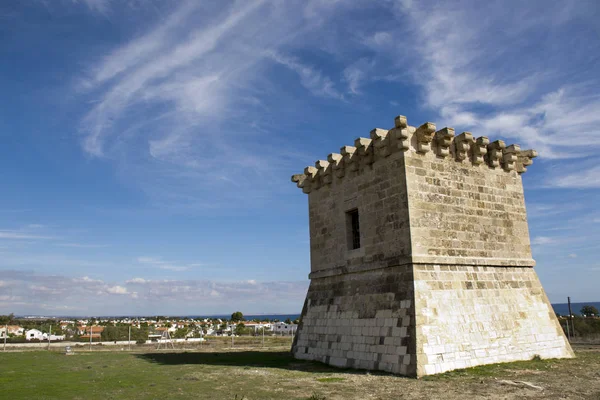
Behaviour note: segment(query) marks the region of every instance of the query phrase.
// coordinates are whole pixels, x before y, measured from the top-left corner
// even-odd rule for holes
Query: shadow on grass
[[[274,368],[291,370],[330,373],[338,372],[351,373],[362,373],[357,370],[338,369],[321,363],[294,359],[289,352],[272,352],[250,351],[242,351],[240,352],[218,352],[202,353],[198,352],[170,353],[147,353],[137,354],[136,357],[151,362],[167,365],[196,364],[209,365]]]

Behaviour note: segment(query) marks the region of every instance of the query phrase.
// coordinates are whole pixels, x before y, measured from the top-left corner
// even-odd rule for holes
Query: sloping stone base
[[[489,267],[456,265],[410,264],[400,266],[312,279],[302,314],[302,320],[292,348],[293,355],[299,359],[313,360],[340,367],[385,371],[408,376],[421,376],[479,365],[530,359],[535,355],[545,358],[564,358],[574,356],[534,270],[529,267]]]
[[[413,276],[411,265],[405,265],[350,274],[344,274],[320,278],[312,278],[302,314],[301,321],[292,350],[294,356],[300,359],[320,361],[334,366],[372,370],[380,370],[405,375],[416,375]]]

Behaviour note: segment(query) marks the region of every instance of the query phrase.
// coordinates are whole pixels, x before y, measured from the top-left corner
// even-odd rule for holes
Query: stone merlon
[[[524,173],[538,154],[535,150],[522,150],[518,144],[507,145],[501,140],[491,141],[485,136],[475,138],[471,132],[464,132],[455,136],[455,129],[446,127],[436,131],[435,123],[427,122],[417,127],[408,126],[406,116],[396,116],[393,128],[388,130],[376,128],[370,132],[370,139],[359,137],[354,142],[354,146],[343,146],[339,153],[330,153],[326,160],[320,160],[315,163],[315,167],[307,167],[303,174],[292,175],[292,179],[305,194],[350,175],[357,174],[362,166],[371,166],[375,161],[388,157],[395,152],[401,152],[419,155],[432,152],[439,158],[453,158],[456,162],[478,168],[502,169],[507,172],[515,171],[519,174]]]

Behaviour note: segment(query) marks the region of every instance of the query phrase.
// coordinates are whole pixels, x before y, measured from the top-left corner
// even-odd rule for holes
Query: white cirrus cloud
[[[369,36],[362,41],[384,57],[386,51],[395,55],[409,52],[415,56],[412,69],[414,81],[420,86],[426,107],[439,113],[443,124],[471,130],[477,134],[514,140],[525,146],[537,149],[543,159],[581,158],[594,154],[600,149],[600,96],[595,89],[599,84],[597,75],[565,73],[569,67],[561,57],[553,57],[540,68],[539,55],[556,52],[556,44],[574,57],[569,63],[581,63],[583,72],[590,61],[586,51],[572,51],[567,41],[560,41],[566,31],[572,32],[571,26],[593,22],[586,15],[586,7],[578,3],[567,2],[546,7],[543,14],[538,12],[539,3],[533,2],[508,9],[499,3],[489,3],[484,10],[476,7],[457,7],[430,1],[396,1],[395,5],[396,19],[403,19],[407,24],[389,27]],[[598,187],[595,169],[589,169],[587,183],[575,182],[572,176],[560,176],[547,180],[548,186],[567,187]],[[557,40],[540,41],[538,49],[532,53],[529,40],[520,40],[542,30]],[[391,37],[409,37],[406,41],[387,40]],[[399,66],[406,62],[406,58],[400,57],[394,62]],[[501,26],[510,26],[510,29],[495,29]],[[595,48],[590,44],[584,44],[585,48]],[[536,18],[526,18],[533,13]]]
[[[155,267],[164,270],[179,272],[185,271],[189,270],[193,268],[204,266],[204,264],[200,263],[180,263],[162,260],[161,258],[153,257],[143,256],[137,258],[137,262],[141,264],[154,266]]]
[[[300,78],[301,84],[308,90],[316,96],[327,97],[339,100],[344,100],[344,95],[337,89],[335,84],[330,78],[314,67],[304,64],[296,58],[273,51],[269,51],[264,54],[275,62],[284,66],[296,73]],[[358,77],[351,77],[351,79],[358,80]],[[353,73],[349,71],[349,75],[353,75]]]
[[[596,189],[600,188],[600,166],[595,166],[582,170],[577,170],[570,172],[562,173],[552,177],[551,179],[548,179],[547,184],[552,187],[563,188],[590,189]]]
[[[101,14],[106,14],[109,12],[110,8],[111,0],[72,0],[73,3],[82,3],[86,5],[91,11],[97,12]]]
[[[363,58],[346,67],[343,71],[343,80],[347,83],[348,87],[348,91],[352,94],[356,95],[361,94],[361,87],[368,79],[368,77],[371,73],[375,66],[374,62],[369,60],[365,58]]]
[[[153,26],[139,28],[139,35],[93,60],[80,77],[79,93],[87,111],[81,121],[82,147],[87,154],[112,162],[127,181],[143,190],[158,206],[185,210],[226,208],[243,198],[246,204],[259,204],[279,191],[291,165],[299,165],[302,155],[287,150],[286,127],[294,125],[278,112],[306,104],[330,102],[340,107],[351,107],[356,95],[377,96],[367,90],[374,81],[398,89],[399,100],[407,93],[411,102],[441,123],[497,139],[511,140],[539,151],[541,160],[576,159],[595,155],[600,148],[600,100],[597,74],[591,73],[597,45],[580,40],[578,26],[596,26],[588,5],[569,1],[547,5],[537,0],[506,8],[501,2],[492,2],[483,9],[468,1],[460,7],[432,1],[355,2],[311,0],[305,2],[223,1],[218,8],[201,2],[185,1],[161,8],[166,14]],[[564,188],[598,188],[597,169],[588,165],[579,180],[566,170],[545,178],[545,186]],[[294,78],[313,96],[297,100],[287,86]],[[532,49],[530,38],[542,34],[548,39],[535,41],[539,48]],[[566,32],[577,47],[563,40]],[[381,15],[386,15],[390,23],[381,25]]]
[[[41,229],[46,227],[45,225],[41,224],[29,224],[28,223],[27,228],[32,229]]]
[[[11,231],[5,230],[0,232],[0,239],[19,240],[35,240],[42,239],[44,240],[49,239],[53,239],[53,237],[49,236],[33,234],[23,232],[19,231]]]
[[[320,25],[331,15],[335,15],[337,4],[319,0],[279,3],[259,1],[226,1],[215,7],[205,3],[193,1],[170,3],[165,17],[143,33],[104,55],[93,59],[77,81],[77,95],[88,108],[80,123],[82,149],[90,156],[104,159],[115,164],[118,173],[143,190],[157,206],[183,209],[188,211],[227,207],[242,198],[248,203],[262,201],[270,192],[277,191],[287,173],[281,174],[299,155],[284,148],[278,130],[266,129],[264,112],[275,113],[268,107],[281,107],[276,99],[282,92],[268,79],[275,60],[298,74],[300,82],[316,96],[341,100],[342,95],[330,78],[291,56],[282,56],[284,47],[300,41],[303,34]],[[270,135],[268,144],[257,136]]]
[[[546,245],[553,244],[557,242],[555,238],[543,236],[537,236],[532,239],[531,242],[532,245]]]
[[[56,243],[53,245],[60,247],[81,248],[102,248],[109,247],[108,245],[98,244],[93,244],[77,243],[71,242],[69,243]]]

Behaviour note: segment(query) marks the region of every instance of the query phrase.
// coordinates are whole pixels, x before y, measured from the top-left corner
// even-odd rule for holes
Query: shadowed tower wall
[[[522,151],[517,145],[507,146],[501,141],[490,142],[486,137],[474,138],[467,132],[456,136],[450,127],[437,131],[434,124],[427,123],[415,128],[407,125],[405,117],[398,116],[391,130],[373,129],[370,139],[357,138],[354,146],[346,146],[291,179],[308,195],[311,247],[311,282],[302,313],[302,319],[292,350],[295,357],[324,362],[335,366],[387,371],[404,375],[419,376],[488,363],[527,359],[537,355],[544,357],[571,357],[572,353],[533,268],[521,176],[536,155],[534,151]]]

